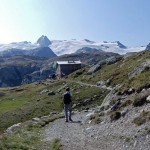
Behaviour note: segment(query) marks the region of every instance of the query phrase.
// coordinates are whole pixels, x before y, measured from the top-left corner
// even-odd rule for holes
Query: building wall
[[[59,63],[56,73],[61,77],[67,75],[79,69],[81,69],[81,64],[62,64],[60,65]]]

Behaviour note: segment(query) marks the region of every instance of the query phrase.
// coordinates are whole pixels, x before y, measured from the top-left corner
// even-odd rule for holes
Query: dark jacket
[[[63,99],[64,104],[69,104],[73,101],[71,101],[71,96],[70,92],[66,92],[65,94],[64,92]]]

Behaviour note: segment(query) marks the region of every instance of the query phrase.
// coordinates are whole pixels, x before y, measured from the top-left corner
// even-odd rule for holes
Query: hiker
[[[72,112],[71,103],[72,103],[71,99],[72,95],[71,95],[69,87],[68,88],[67,86],[66,91],[63,96],[64,107],[65,117],[65,121],[67,122],[69,121],[67,120],[72,121],[71,116],[71,110]],[[69,112],[69,117],[68,115]]]

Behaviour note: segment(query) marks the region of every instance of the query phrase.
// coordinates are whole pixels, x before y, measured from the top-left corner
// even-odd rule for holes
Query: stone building
[[[67,75],[79,69],[81,69],[81,62],[79,61],[57,61],[56,64],[56,74],[60,77],[66,76]]]

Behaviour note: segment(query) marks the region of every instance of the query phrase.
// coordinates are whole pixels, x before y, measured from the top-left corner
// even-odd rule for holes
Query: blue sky
[[[128,46],[136,46],[147,45],[150,41],[149,34],[150,36],[150,20],[149,22],[150,14],[150,0],[0,0],[0,43],[6,43],[22,41],[30,41],[34,43],[41,35],[47,35],[50,40],[53,39],[64,40],[75,39],[79,40],[84,39],[88,39],[96,41],[119,41]]]

